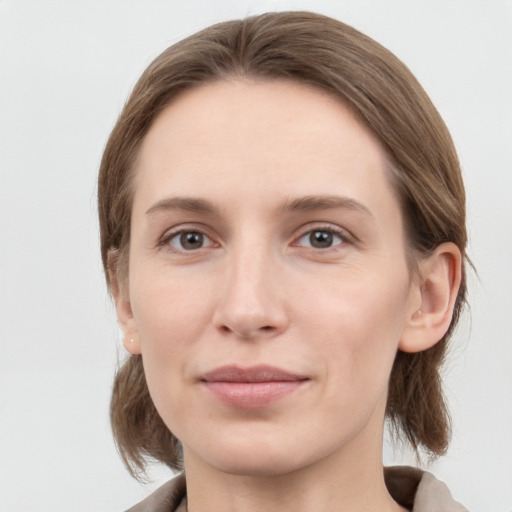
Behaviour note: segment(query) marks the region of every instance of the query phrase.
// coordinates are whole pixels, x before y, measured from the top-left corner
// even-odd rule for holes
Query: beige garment
[[[405,466],[385,467],[384,470],[385,481],[390,494],[399,504],[413,512],[468,512],[467,509],[453,499],[446,485],[442,482],[438,480],[430,473],[411,467]]]
[[[398,503],[413,512],[468,512],[467,509],[453,499],[446,485],[438,480],[431,474],[412,467],[398,466],[385,468],[384,473],[386,484],[391,495]],[[186,512],[186,489],[184,473],[180,475],[163,485],[143,501],[131,508],[126,512]]]

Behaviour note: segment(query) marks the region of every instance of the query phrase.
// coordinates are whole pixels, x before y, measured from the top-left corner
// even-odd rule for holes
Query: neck
[[[315,510],[326,512],[360,512],[364,510],[378,510],[382,512],[393,512],[406,511],[389,496],[384,480],[382,460],[382,439],[377,443],[368,444],[368,440],[364,435],[362,440],[355,439],[340,451],[314,463],[285,473],[271,474],[230,474],[219,470],[206,463],[185,448],[185,465],[187,478],[188,512],[260,512],[266,510],[278,510],[282,512],[308,512]]]

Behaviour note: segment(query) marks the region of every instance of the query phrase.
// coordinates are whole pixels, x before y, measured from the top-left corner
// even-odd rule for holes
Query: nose
[[[220,299],[215,310],[213,320],[215,327],[225,334],[230,334],[242,339],[254,339],[262,337],[268,338],[273,337],[285,331],[288,326],[288,316],[284,299],[285,293],[279,278],[281,271],[272,256],[265,249],[252,246],[236,252],[227,259],[221,287]]]

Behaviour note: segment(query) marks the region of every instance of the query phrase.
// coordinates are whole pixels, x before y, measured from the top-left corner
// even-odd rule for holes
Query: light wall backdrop
[[[471,258],[479,272],[470,276],[470,310],[458,331],[446,369],[446,386],[454,421],[454,438],[449,454],[430,468],[449,485],[453,495],[472,511],[510,512],[512,508],[512,98],[512,2],[508,0],[314,0],[175,0],[39,1],[5,0],[0,2],[0,315],[0,512],[120,511],[137,502],[171,475],[162,467],[151,471],[152,482],[144,486],[128,477],[113,446],[108,420],[109,393],[116,364],[123,353],[113,307],[107,295],[100,262],[95,203],[96,175],[105,141],[130,90],[146,65],[169,44],[214,22],[273,10],[306,9],[330,15],[355,26],[395,52],[415,73],[444,117],[458,148],[467,186]],[[410,462],[411,456],[400,456],[386,445],[385,463]]]

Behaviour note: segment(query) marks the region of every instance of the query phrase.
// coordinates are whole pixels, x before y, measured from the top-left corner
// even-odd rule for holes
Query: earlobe
[[[439,245],[430,257],[421,263],[418,277],[418,281],[415,285],[420,298],[420,305],[415,304],[413,309],[409,313],[406,325],[399,344],[399,349],[410,353],[423,351],[435,345],[446,333],[450,325],[461,280],[461,253],[457,246],[451,242]]]
[[[119,264],[119,249],[114,250],[110,250],[108,254],[108,265],[110,289],[112,295],[115,303],[118,319],[123,335],[123,344],[126,350],[133,355],[137,355],[141,353],[140,344],[136,322],[132,311],[127,283],[127,278],[120,277]]]

